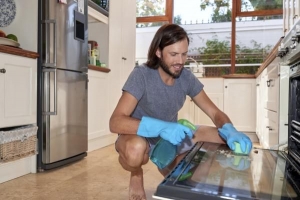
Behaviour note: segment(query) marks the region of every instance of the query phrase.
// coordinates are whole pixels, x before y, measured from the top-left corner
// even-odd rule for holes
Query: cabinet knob
[[[227,86],[224,87],[227,88]]]
[[[274,80],[271,79],[267,80],[267,87],[270,87],[271,85],[271,81],[272,81]]]
[[[127,60],[127,58],[123,57],[122,58],[123,60]]]
[[[269,126],[266,126],[266,129],[267,127],[270,131],[274,130]]]
[[[0,69],[0,73],[6,73],[6,69],[4,68],[2,69]]]

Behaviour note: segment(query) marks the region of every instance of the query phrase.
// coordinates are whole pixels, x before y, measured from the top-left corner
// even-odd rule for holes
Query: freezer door
[[[41,38],[40,45],[42,50],[41,54],[43,62],[43,66],[76,71],[87,72],[88,68],[88,45],[87,4],[87,0],[73,1],[75,0],[66,0],[67,4],[60,3],[56,0],[42,0],[41,7],[42,11],[41,30]]]
[[[44,76],[43,113],[43,163],[47,164],[51,163],[72,157],[87,151],[87,136],[88,132],[87,127],[87,75],[88,74],[49,68],[51,69],[44,69],[43,76]]]

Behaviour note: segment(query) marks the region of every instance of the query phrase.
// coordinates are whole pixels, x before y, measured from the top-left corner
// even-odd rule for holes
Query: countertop
[[[88,65],[88,69],[102,72],[107,73],[109,73],[111,70],[108,68],[91,65]]]
[[[262,64],[259,68],[255,75],[255,77],[258,77],[267,66],[277,57],[278,51],[278,47],[280,46],[281,42],[284,37],[281,37],[270,53]]]
[[[35,52],[30,51],[22,49],[23,48],[9,47],[11,46],[0,45],[0,51],[1,53],[5,53],[19,56],[35,59],[39,57],[39,54]]]

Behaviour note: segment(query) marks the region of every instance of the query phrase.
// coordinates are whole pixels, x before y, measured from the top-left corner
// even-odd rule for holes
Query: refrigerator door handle
[[[43,64],[44,67],[56,67],[57,59],[57,29],[56,20],[43,20],[43,22],[46,26],[46,37],[50,35],[48,32],[50,25],[51,24],[53,24],[53,61],[51,64],[50,57],[49,53],[50,54],[49,50],[48,41],[51,38],[46,38],[46,47],[45,45],[46,53],[46,59],[44,63]]]
[[[53,94],[54,98],[54,108],[53,112],[49,111],[51,110],[43,112],[44,115],[57,115],[57,72],[56,68],[46,68],[44,69],[43,70],[44,75],[46,73],[54,72],[54,96]]]

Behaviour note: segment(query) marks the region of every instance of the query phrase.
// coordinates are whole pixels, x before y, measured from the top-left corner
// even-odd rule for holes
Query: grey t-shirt
[[[126,91],[133,95],[138,101],[137,105],[131,116],[135,118],[140,119],[144,116],[148,116],[166,121],[177,122],[178,112],[182,107],[185,101],[187,95],[193,97],[200,93],[203,88],[203,85],[193,73],[185,68],[183,70],[179,78],[176,79],[174,85],[170,86],[166,85],[161,79],[158,70],[152,69],[143,64],[135,67],[131,73],[122,89],[124,91]]]

